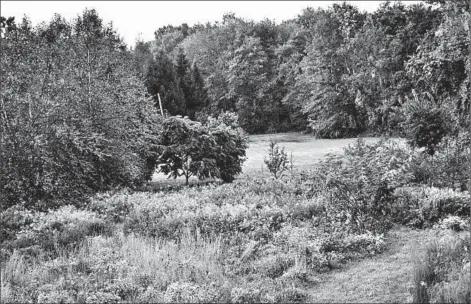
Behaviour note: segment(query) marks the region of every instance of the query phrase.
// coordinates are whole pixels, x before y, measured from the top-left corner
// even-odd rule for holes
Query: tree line
[[[85,194],[125,187],[135,188],[149,180],[157,167],[171,176],[217,177],[229,183],[240,172],[248,141],[244,131],[251,133],[308,130],[320,137],[333,138],[352,136],[367,133],[404,135],[432,156],[439,142],[446,136],[469,137],[470,108],[469,95],[469,5],[467,1],[433,1],[422,4],[405,6],[398,2],[385,2],[373,13],[360,12],[355,6],[345,3],[332,5],[329,9],[305,9],[297,18],[277,24],[268,20],[253,22],[226,13],[221,22],[194,25],[168,26],[156,30],[154,41],[138,41],[132,49],[127,47],[110,23],[105,25],[95,10],[86,10],[74,20],[68,21],[56,14],[50,22],[33,26],[27,17],[17,23],[13,18],[0,18],[1,35],[0,77],[2,85],[0,105],[0,179],[2,208],[21,203],[48,207],[57,199],[80,198]],[[159,97],[167,114],[160,116]]]
[[[149,92],[157,103],[156,92],[160,92],[164,106],[170,113],[184,115],[203,120],[206,115],[230,110],[237,113],[243,128],[250,133],[308,130],[320,137],[329,138],[348,137],[366,133],[406,135],[412,109],[431,107],[429,115],[442,117],[446,121],[452,119],[465,128],[469,121],[469,2],[464,0],[454,1],[430,0],[419,4],[405,5],[400,2],[384,2],[372,13],[362,12],[352,4],[338,2],[327,9],[305,9],[295,19],[276,24],[269,20],[256,22],[237,17],[233,14],[225,14],[221,22],[194,25],[166,26],[157,30],[153,41],[138,41],[134,50],[136,62]]]

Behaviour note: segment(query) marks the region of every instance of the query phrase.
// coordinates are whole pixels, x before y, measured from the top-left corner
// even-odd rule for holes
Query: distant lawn
[[[317,139],[312,135],[303,134],[298,132],[292,132],[288,133],[284,133],[257,135],[253,135],[249,136],[249,147],[246,152],[247,158],[243,166],[243,173],[247,174],[262,173],[267,173],[264,162],[270,140],[272,138],[278,141],[280,147],[285,147],[285,150],[288,154],[293,153],[294,167],[298,170],[308,169],[329,153],[333,153],[337,154],[342,153],[343,149],[349,145],[354,143],[358,138],[338,139]],[[158,184],[164,187],[182,186],[186,183],[183,177],[176,179],[169,179],[163,174],[159,173],[155,173],[151,184],[157,185]],[[380,140],[379,136],[364,138],[367,143],[374,143]],[[201,183],[195,176],[190,179],[190,184]]]
[[[343,149],[349,145],[354,143],[358,138],[338,139],[317,139],[312,135],[308,135],[296,132],[284,133],[261,135],[251,135],[247,154],[248,158],[244,164],[243,169],[244,174],[255,170],[260,172],[264,166],[264,159],[267,154],[270,139],[272,138],[278,141],[280,147],[285,147],[285,150],[288,154],[293,153],[294,167],[298,169],[304,169],[308,168],[330,153],[342,153]],[[375,143],[381,139],[370,137],[365,139],[366,143]]]

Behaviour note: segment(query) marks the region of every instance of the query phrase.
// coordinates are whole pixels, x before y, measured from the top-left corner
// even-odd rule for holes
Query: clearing
[[[293,161],[295,167],[304,169],[314,164],[330,153],[341,153],[345,147],[356,142],[357,138],[337,139],[316,139],[313,135],[296,132],[284,133],[257,135],[253,135],[249,136],[249,147],[246,152],[247,158],[243,166],[243,172],[248,173],[254,170],[259,171],[265,166],[264,159],[268,152],[269,141],[273,139],[277,141],[280,147],[285,147],[285,151],[288,155],[293,154]],[[364,139],[367,144],[378,142],[381,138],[372,137],[368,137]]]
[[[339,139],[316,139],[313,135],[307,134],[303,134],[299,132],[256,135],[249,135],[249,146],[246,152],[247,159],[244,163],[243,168],[243,173],[266,172],[264,160],[268,152],[269,143],[271,139],[278,141],[280,147],[284,147],[289,156],[292,152],[293,157],[294,167],[306,169],[308,168],[330,153],[341,153],[345,147],[356,142],[357,138]],[[173,180],[167,180],[167,177],[161,173],[155,173],[153,176],[153,183],[157,182],[170,185],[184,185],[185,182],[183,177]],[[374,143],[381,139],[377,137],[364,137],[365,143]],[[199,182],[195,176],[189,179],[193,184]]]

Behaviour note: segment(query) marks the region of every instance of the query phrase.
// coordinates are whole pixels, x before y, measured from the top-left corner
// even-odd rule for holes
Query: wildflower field
[[[424,253],[429,260],[420,259],[406,272],[415,284],[411,289],[411,299],[469,299],[469,254],[469,206],[469,192],[457,189],[432,187],[417,181],[415,163],[419,161],[418,153],[397,142],[382,140],[371,145],[358,141],[338,155],[327,156],[309,171],[289,171],[280,178],[246,175],[229,184],[216,183],[183,188],[175,191],[137,191],[123,190],[98,194],[76,206],[66,205],[48,212],[31,212],[19,205],[2,211],[2,302],[77,302],[81,303],[168,302],[217,302],[236,303],[259,302],[308,302],[320,299],[313,290],[332,272],[340,272],[356,261],[367,260],[390,249],[390,228],[397,225],[448,231],[447,238]],[[444,250],[455,252],[439,274],[433,269],[442,255],[435,254]]]

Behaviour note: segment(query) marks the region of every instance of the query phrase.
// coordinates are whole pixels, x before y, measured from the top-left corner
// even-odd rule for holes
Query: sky
[[[31,20],[33,25],[43,21],[49,22],[54,13],[58,13],[68,20],[73,19],[82,12],[85,8],[96,9],[100,17],[107,23],[112,21],[119,34],[129,46],[133,46],[138,36],[146,41],[153,40],[155,30],[162,26],[170,24],[176,26],[186,22],[189,26],[199,23],[221,21],[224,13],[233,12],[236,16],[257,21],[267,18],[278,23],[284,20],[295,18],[304,8],[309,6],[314,8],[321,7],[326,8],[336,1],[1,1],[1,15],[5,17],[14,16],[19,22],[26,14]],[[362,11],[374,11],[382,1],[347,1],[352,3]],[[416,3],[421,1],[408,1],[407,4]]]

